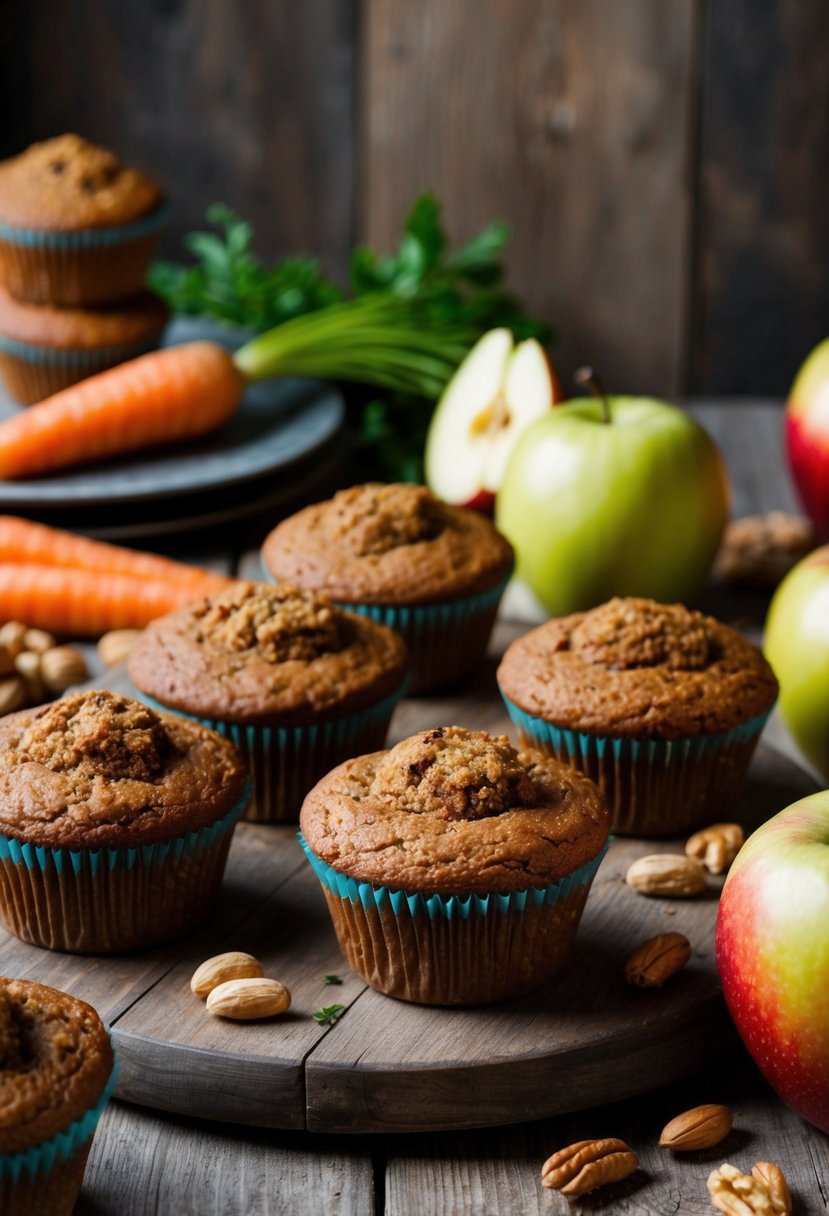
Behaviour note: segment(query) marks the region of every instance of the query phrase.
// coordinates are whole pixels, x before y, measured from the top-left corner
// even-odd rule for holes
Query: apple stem
[[[610,424],[612,420],[609,399],[599,377],[592,367],[585,366],[578,369],[574,374],[574,380],[581,387],[588,389],[594,397],[600,400],[602,408],[602,419],[604,424]]]

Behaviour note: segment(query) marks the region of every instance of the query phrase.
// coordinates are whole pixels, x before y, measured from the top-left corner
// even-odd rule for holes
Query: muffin
[[[608,798],[617,832],[633,835],[668,836],[692,831],[727,814],[741,791],[754,748],[777,695],[777,680],[760,650],[740,634],[712,618],[680,605],[664,605],[638,598],[616,598],[592,610],[549,621],[510,645],[497,672],[500,690],[523,743],[540,748],[593,778]]]
[[[105,303],[127,298],[138,292],[168,212],[158,185],[139,171],[122,166],[114,154],[70,133],[33,145],[19,155],[0,163],[0,282],[16,297],[34,302],[72,305]]]
[[[484,657],[498,605],[513,566],[513,550],[488,519],[477,512],[449,506],[434,497],[425,486],[371,483],[338,492],[331,500],[308,507],[279,524],[266,538],[261,555],[267,574],[328,595],[341,606],[388,625],[400,633],[410,651],[412,671],[409,693],[421,694],[452,686],[476,668]]]
[[[167,309],[159,298],[146,290],[119,305],[103,309],[73,308],[34,304],[18,300],[0,286],[0,371],[10,395],[23,404],[34,403],[84,378],[153,349],[157,344],[167,320]]]
[[[404,691],[407,669],[406,648],[394,632],[365,618],[336,609],[327,599],[288,585],[237,583],[226,590],[154,621],[143,633],[129,657],[128,671],[147,702],[200,720],[234,741],[244,756],[253,777],[254,795],[246,818],[277,822],[296,822],[303,797],[319,778],[348,756],[383,746],[393,710]]]
[[[565,963],[593,878],[606,849],[611,820],[604,798],[589,780],[537,751],[516,752],[507,739],[452,726],[420,732],[389,750],[347,761],[327,776],[307,795],[301,814],[302,844],[321,882],[341,948],[353,970],[380,992],[405,1000],[436,1005],[483,1004],[531,992],[550,980]]]
[[[113,1089],[116,1072],[109,1037],[96,1012],[86,1003],[58,990],[37,983],[0,977],[0,1211],[5,1216],[70,1216],[78,1196],[96,1125]]]
[[[160,715],[140,702],[105,691],[83,691],[35,710],[26,710],[0,719],[0,922],[22,940],[56,950],[102,953],[136,949],[179,936],[205,917],[218,895],[233,828],[247,799],[243,764],[231,743],[205,728],[172,715]]]

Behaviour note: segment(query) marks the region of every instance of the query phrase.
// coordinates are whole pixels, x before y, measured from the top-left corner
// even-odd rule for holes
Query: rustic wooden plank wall
[[[244,0],[148,0],[140,5],[108,0],[6,0],[0,39],[0,155],[15,152],[31,140],[71,127],[112,145],[168,182],[177,209],[168,251],[201,219],[206,203],[221,197],[252,218],[263,253],[316,252],[329,270],[343,273],[355,237],[389,245],[416,190],[432,186],[443,197],[451,230],[459,239],[497,214],[514,228],[510,267],[513,285],[561,328],[560,362],[565,373],[589,357],[614,388],[660,392],[783,392],[806,351],[829,329],[829,228],[824,219],[829,178],[829,6],[819,0],[628,0],[420,0]]]

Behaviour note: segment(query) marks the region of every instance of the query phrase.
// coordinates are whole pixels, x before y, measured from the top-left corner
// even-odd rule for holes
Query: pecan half
[[[686,855],[698,859],[711,874],[723,874],[731,865],[745,840],[744,832],[741,826],[735,823],[718,823],[697,832],[688,839],[685,848]]]
[[[542,1166],[542,1185],[569,1197],[578,1197],[598,1187],[624,1179],[637,1170],[638,1162],[636,1155],[624,1141],[613,1138],[580,1141],[556,1152]]]
[[[634,950],[627,960],[625,967],[625,977],[629,985],[647,988],[661,987],[668,979],[684,967],[691,957],[691,945],[684,935],[672,932],[660,934],[644,942]]]

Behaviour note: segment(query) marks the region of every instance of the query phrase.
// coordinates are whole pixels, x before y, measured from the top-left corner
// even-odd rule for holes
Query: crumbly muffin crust
[[[140,702],[110,692],[91,690],[68,696],[47,706],[10,715],[0,720],[0,831],[19,841],[62,848],[132,847],[167,839],[212,823],[230,811],[242,795],[246,779],[241,761],[231,743],[196,723],[157,713]]]
[[[497,737],[452,726],[423,731],[388,750],[345,762],[325,777],[306,797],[300,816],[301,829],[311,849],[333,868],[356,879],[411,892],[450,894],[502,893],[547,885],[583,865],[601,850],[610,830],[610,817],[602,795],[590,780],[537,751],[516,752],[505,736]]]
[[[508,575],[513,565],[513,549],[487,518],[477,512],[452,507],[435,498],[425,486],[369,483],[340,491],[332,499],[310,506],[280,523],[268,536],[262,550],[263,561],[270,574],[346,602],[416,604],[458,598],[494,587]]]
[[[101,1096],[113,1068],[113,1056],[108,1035],[98,1015],[89,1005],[65,993],[33,982],[0,977],[0,1155],[23,1151],[53,1137],[92,1107]]]
[[[129,345],[154,338],[164,328],[168,313],[165,304],[149,291],[143,291],[128,301],[108,308],[88,309],[77,307],[58,307],[19,300],[0,285],[0,333],[15,341],[61,349],[94,349]]]
[[[563,728],[612,736],[634,736],[655,739],[676,739],[727,730],[767,711],[777,698],[777,680],[758,647],[715,619],[679,605],[663,605],[640,598],[616,598],[590,611],[549,621],[510,645],[498,670],[498,682],[504,694],[522,710]]]
[[[0,222],[28,229],[70,230],[115,226],[132,222],[154,211],[163,202],[160,187],[143,173],[123,166],[114,154],[73,134],[68,133],[33,145],[17,156],[0,163]]]
[[[220,593],[154,621],[143,633],[129,659],[129,672],[139,689],[165,704],[203,717],[262,725],[295,725],[337,716],[380,701],[400,687],[408,664],[405,645],[393,631],[365,618],[339,610],[325,598],[286,584],[237,583]]]

